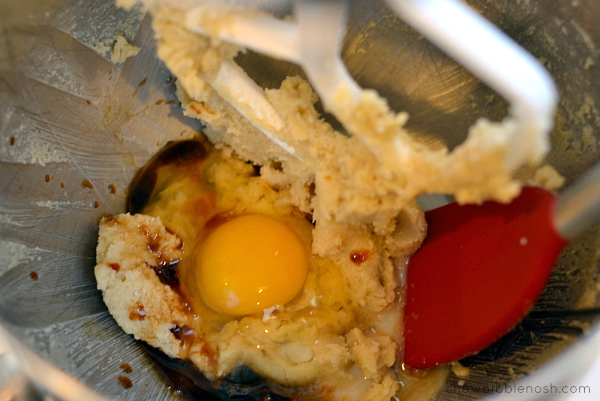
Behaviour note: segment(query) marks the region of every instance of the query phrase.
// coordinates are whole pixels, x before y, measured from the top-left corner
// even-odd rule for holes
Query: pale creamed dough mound
[[[450,153],[447,149],[432,150],[413,141],[403,128],[408,115],[391,113],[385,101],[373,91],[363,91],[356,102],[342,87],[329,108],[342,121],[353,136],[349,137],[340,134],[324,121],[314,107],[317,98],[308,82],[296,76],[285,80],[279,89],[265,90],[265,96],[284,123],[284,127],[276,131],[277,138],[295,150],[293,156],[272,141],[239,113],[208,84],[216,77],[222,62],[235,63],[232,58],[243,49],[186,29],[186,17],[194,2],[178,5],[165,1],[145,3],[153,14],[153,25],[158,42],[157,54],[178,79],[178,94],[187,115],[204,120],[213,130],[206,133],[213,143],[224,143],[232,147],[241,158],[263,165],[274,160],[282,163],[285,180],[298,187],[314,182],[316,194],[308,205],[305,191],[295,191],[295,202],[314,214],[319,229],[329,221],[349,223],[354,225],[369,224],[379,234],[386,235],[394,230],[394,218],[404,207],[412,205],[418,195],[428,192],[453,194],[459,202],[481,202],[489,198],[505,202],[518,195],[520,184],[511,178],[511,172],[517,168],[508,149],[518,139],[530,144],[529,161],[538,161],[547,149],[547,136],[542,133],[517,132],[517,125],[511,117],[499,124],[480,119],[471,129],[467,141]]]

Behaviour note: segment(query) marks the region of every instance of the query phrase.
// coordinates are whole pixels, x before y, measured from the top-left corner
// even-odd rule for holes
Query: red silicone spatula
[[[408,264],[404,336],[405,340],[404,365],[413,368],[427,368],[457,360],[476,353],[504,335],[522,319],[539,296],[563,247],[586,227],[597,220],[600,208],[600,167],[596,168],[559,198],[547,191],[536,188],[524,188],[520,196],[509,204],[487,202],[480,206],[451,204],[427,212],[428,236],[424,244],[410,259]]]

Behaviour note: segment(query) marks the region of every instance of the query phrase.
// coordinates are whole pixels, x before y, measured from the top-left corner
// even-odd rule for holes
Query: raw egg
[[[282,305],[292,300],[302,288],[308,271],[308,251],[297,234],[283,223],[272,218],[261,215],[243,215],[223,223],[211,232],[199,248],[197,260],[197,283],[201,297],[205,304],[215,311],[232,316],[239,316],[262,312],[266,309],[278,305]]]

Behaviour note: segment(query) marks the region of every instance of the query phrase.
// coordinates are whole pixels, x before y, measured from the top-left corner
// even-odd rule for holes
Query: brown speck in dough
[[[116,185],[113,183],[108,186],[108,190],[109,188],[110,193],[115,194],[117,190]]]
[[[83,186],[81,187],[93,189],[94,187],[94,186],[89,179],[87,179],[87,178],[83,180],[81,184]]]
[[[138,87],[140,87],[146,84],[147,82],[147,78],[144,78],[138,85]]]
[[[101,204],[97,201],[95,201],[93,205],[94,205],[94,208],[98,208],[100,205]]]
[[[350,255],[350,260],[354,263],[358,265],[359,265],[366,261],[370,255],[370,251],[368,250],[354,250]]]
[[[109,265],[114,271],[119,272],[120,270],[120,264],[118,263],[110,263]]]
[[[277,161],[272,161],[270,164],[270,166],[272,169],[280,172],[283,171],[283,165],[281,162]]]
[[[156,102],[155,104],[157,105],[160,105],[164,103],[165,101],[165,99],[161,99],[157,101]]]
[[[60,187],[63,188],[65,187],[65,184],[64,183],[60,183]]]
[[[16,140],[14,136],[10,138],[10,145],[13,146],[15,144]]]
[[[93,103],[89,100],[86,100],[86,102],[89,106],[90,105]]]
[[[316,195],[316,186],[314,182],[310,183],[308,188],[310,196],[313,197]]]
[[[31,273],[30,271],[30,276],[32,280],[38,280],[39,278],[39,276],[37,272],[33,271]]]
[[[119,376],[118,379],[119,383],[126,389],[132,388],[133,384],[132,380],[127,377],[123,376]]]
[[[201,354],[207,357],[211,366],[215,366],[217,362],[216,359],[216,354],[214,350],[205,342],[202,343],[201,350],[200,349]]]
[[[131,365],[127,363],[122,363],[120,367],[126,373],[131,373],[133,369],[132,369]]]
[[[135,309],[131,311],[129,316],[130,320],[140,321],[145,319],[146,315],[146,313],[143,305],[138,305]]]
[[[177,325],[170,330],[177,339],[181,341],[183,348],[189,348],[194,343],[195,337],[195,333],[193,329],[185,325],[181,327]]]
[[[199,115],[202,114],[202,110],[197,106],[195,105],[197,104],[191,103],[190,106],[191,109]]]
[[[49,182],[51,179],[50,175],[45,175],[45,182]]]

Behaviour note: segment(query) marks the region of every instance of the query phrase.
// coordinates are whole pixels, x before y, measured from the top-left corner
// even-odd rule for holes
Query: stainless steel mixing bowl
[[[102,395],[115,399],[172,399],[176,396],[141,345],[120,330],[104,307],[93,276],[98,219],[102,214],[124,212],[127,186],[137,168],[169,140],[193,135],[202,128],[198,121],[184,117],[177,104],[170,72],[156,58],[149,17],[137,11],[128,13],[103,0],[0,1],[0,305],[0,335],[8,345],[0,347],[0,399],[33,399],[31,382],[64,399],[93,399],[79,384],[51,367],[56,367]],[[507,105],[503,100],[388,11],[381,2],[352,2],[349,30],[344,47],[344,58],[351,73],[362,86],[377,89],[395,110],[406,110],[412,115],[407,127],[416,138],[437,147],[441,142],[453,147],[464,139],[469,126],[481,115],[497,120],[505,116]],[[438,400],[479,399],[485,392],[456,391],[457,387],[498,386],[527,376],[530,383],[573,383],[599,347],[598,295],[600,283],[597,259],[600,249],[598,230],[595,226],[564,252],[546,288],[531,314],[509,334],[477,355],[461,361],[472,370],[466,379],[452,373]],[[556,80],[562,100],[552,136],[554,148],[547,159],[571,182],[600,158],[600,56],[600,2],[593,0],[472,0],[468,2],[543,61]],[[240,62],[262,86],[272,87],[298,68],[250,53],[240,58]],[[140,54],[114,66],[104,49],[119,32],[141,48]],[[122,362],[131,364],[133,388],[125,389],[117,380]]]

